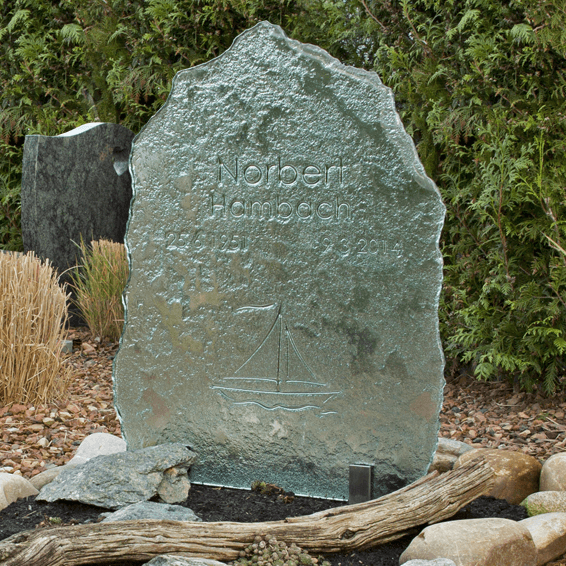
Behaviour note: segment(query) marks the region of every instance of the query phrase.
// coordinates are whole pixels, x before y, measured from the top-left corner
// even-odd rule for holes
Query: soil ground
[[[70,387],[62,400],[40,404],[10,404],[0,408],[0,471],[18,474],[29,478],[53,466],[65,464],[71,458],[84,437],[94,432],[108,432],[120,436],[120,428],[112,403],[111,369],[118,344],[101,341],[83,328],[69,330],[69,337],[74,342],[74,352],[67,357],[73,371]],[[564,391],[549,399],[538,392],[522,393],[508,383],[480,383],[457,368],[447,372],[443,406],[440,416],[440,435],[465,442],[475,447],[492,448],[521,451],[543,461],[553,454],[566,450],[566,399]],[[338,502],[296,497],[286,503],[275,494],[265,495],[254,492],[214,488],[194,485],[185,504],[206,521],[233,521],[252,522],[282,519],[289,516],[304,515],[335,506]],[[96,521],[103,509],[74,503],[36,503],[33,497],[14,503],[0,513],[0,540],[19,531],[36,528],[47,528],[60,518],[62,524]],[[411,540],[410,536],[366,552],[325,557],[334,566],[365,566],[398,565],[398,557]],[[480,498],[461,511],[455,518],[503,517],[519,520],[525,517],[523,508],[488,498]],[[566,557],[561,557],[550,566],[566,566]],[[132,565],[123,561],[122,566]]]
[[[208,486],[192,485],[188,499],[182,505],[190,508],[205,521],[219,521],[256,522],[281,520],[287,517],[306,515],[340,505],[335,501],[298,497],[281,497],[276,493],[270,495],[249,491],[213,488]],[[96,522],[104,509],[78,503],[65,502],[47,503],[37,502],[31,497],[12,504],[0,513],[0,540],[23,530],[38,528],[49,528],[56,525]],[[416,528],[412,534],[390,543],[381,545],[364,552],[357,552],[346,555],[336,554],[324,556],[334,566],[398,566],[400,555],[422,528]],[[453,519],[465,519],[495,517],[520,520],[527,516],[523,507],[508,504],[504,501],[488,497],[480,497],[459,512]],[[120,566],[135,566],[141,562],[125,562],[116,563]]]

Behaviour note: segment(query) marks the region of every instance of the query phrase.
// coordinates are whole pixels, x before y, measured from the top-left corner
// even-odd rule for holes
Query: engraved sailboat
[[[325,412],[334,412],[328,409],[328,402],[340,394],[340,391],[331,391],[327,383],[321,383],[300,352],[282,311],[282,305],[279,305],[275,318],[264,338],[256,349],[242,365],[232,375],[223,378],[223,385],[215,385],[211,387],[219,392],[222,396],[236,404],[255,404],[269,410],[280,409],[292,411],[311,409],[325,409]],[[270,309],[277,305],[269,305],[265,307],[245,307],[239,310],[261,310]]]

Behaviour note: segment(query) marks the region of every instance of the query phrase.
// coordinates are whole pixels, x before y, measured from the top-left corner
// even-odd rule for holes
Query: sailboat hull
[[[216,390],[224,397],[236,404],[255,404],[263,408],[272,410],[277,409],[296,411],[310,409],[324,409],[324,405],[341,393],[339,392],[285,392],[258,390],[257,391],[245,389],[232,388],[220,386],[211,387]]]

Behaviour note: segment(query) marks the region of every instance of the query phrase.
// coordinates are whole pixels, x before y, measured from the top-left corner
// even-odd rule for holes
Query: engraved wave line
[[[226,395],[223,391],[218,391],[222,396],[232,401],[234,405],[256,405],[266,410],[272,411],[280,409],[292,412],[296,412],[309,409],[321,409],[320,405],[306,405],[298,407],[293,407],[293,408],[282,405],[276,405],[272,407],[268,406],[256,401],[235,401]],[[328,411],[323,414],[334,414],[334,411]]]

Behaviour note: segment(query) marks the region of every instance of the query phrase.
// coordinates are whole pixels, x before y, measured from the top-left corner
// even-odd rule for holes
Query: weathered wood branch
[[[73,566],[96,562],[109,564],[122,560],[146,560],[164,554],[210,558],[222,561],[235,560],[240,551],[253,541],[254,536],[272,534],[289,545],[293,542],[309,552],[324,553],[346,552],[364,549],[399,538],[416,526],[438,522],[450,517],[467,504],[490,490],[493,483],[493,472],[485,462],[477,460],[456,470],[440,475],[435,472],[400,490],[369,502],[335,508],[303,517],[289,518],[282,521],[257,523],[188,522],[147,520],[103,523],[61,527],[18,533],[0,543],[0,565],[5,566]]]

